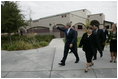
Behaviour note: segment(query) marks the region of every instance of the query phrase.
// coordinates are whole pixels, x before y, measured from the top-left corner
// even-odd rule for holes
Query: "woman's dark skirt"
[[[91,51],[85,51],[85,54],[87,63],[91,63],[92,62],[93,52]]]
[[[117,40],[111,40],[110,43],[110,52],[116,52],[117,54]]]

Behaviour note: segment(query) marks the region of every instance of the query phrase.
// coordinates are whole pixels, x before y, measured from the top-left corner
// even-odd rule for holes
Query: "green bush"
[[[38,40],[37,41],[41,42],[39,41],[44,41],[44,40],[48,42],[50,42],[54,37],[55,39],[54,35],[37,35],[34,37]]]
[[[38,43],[34,43],[33,46],[34,48],[38,48],[43,47]]]
[[[18,41],[16,41],[14,45],[16,45],[16,49],[14,50],[21,50],[32,49],[33,47],[33,45],[27,42],[21,41],[16,42]]]
[[[49,43],[45,41],[41,41],[40,43],[39,41],[39,45],[43,46],[47,46],[48,44]]]
[[[10,44],[2,44],[1,47],[2,50],[8,50],[8,49],[10,46]]]
[[[3,48],[1,49],[8,50],[24,50],[33,48],[32,44],[22,41],[16,41],[11,44],[13,45],[7,44],[6,44],[2,46]]]
[[[48,45],[49,43],[54,37],[53,35],[30,35],[22,36],[16,35],[12,35],[11,38],[12,41],[10,43],[9,38],[9,36],[1,36],[1,46],[2,50],[24,50],[28,49],[37,48],[43,47]]]

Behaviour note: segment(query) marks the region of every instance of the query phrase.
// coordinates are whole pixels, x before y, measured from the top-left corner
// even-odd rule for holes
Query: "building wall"
[[[109,26],[108,30],[109,29],[113,28],[112,27],[113,22],[106,22],[105,20],[104,25],[105,26]]]
[[[63,14],[55,16],[45,18],[39,19],[39,23],[37,23],[41,26],[45,26],[50,28],[50,30],[52,30],[54,25],[59,24],[67,25],[66,24],[68,21],[69,23],[69,14]]]
[[[65,13],[57,15],[46,17],[36,20],[32,22],[31,23],[31,27],[29,28],[33,27],[40,26],[51,28],[49,29],[52,30],[52,28],[54,25],[55,24],[61,24],[66,25],[67,22],[73,21],[72,25],[73,23],[73,25],[79,22],[77,21],[81,21],[80,22],[85,24],[86,21],[84,20],[86,19],[88,14],[91,14],[90,11],[86,10],[88,9],[83,9],[81,10],[74,11],[67,13]]]
[[[37,21],[33,21],[30,23],[29,21],[29,26],[25,28],[29,29],[30,28],[39,26],[39,20],[35,20]]]
[[[78,17],[74,15],[70,14],[70,21],[72,22],[72,26],[78,23],[84,23],[82,24],[86,25],[86,22],[87,18]]]
[[[104,24],[105,16],[103,13],[98,14],[88,15],[88,19],[90,23],[92,20],[98,20],[100,23],[100,28],[102,29]]]
[[[91,14],[90,11],[86,10],[87,9],[83,9],[81,10],[70,12],[70,21],[72,21],[72,25],[75,25],[77,23],[84,23],[82,24],[86,25],[87,17],[88,13],[90,15]]]
[[[103,26],[105,18],[104,14],[100,13],[101,14],[97,14],[91,15],[91,12],[86,9],[81,9],[83,10],[74,11],[70,12],[57,15],[47,17],[41,18],[37,20],[32,21],[31,23],[31,27],[28,28],[34,27],[38,27],[42,26],[40,27],[45,27],[49,28],[49,33],[45,32],[47,33],[43,32],[39,33],[42,34],[52,34],[56,36],[57,37],[61,37],[61,34],[63,38],[63,33],[59,31],[55,30],[54,32],[54,25],[61,24],[59,25],[64,26],[67,24],[65,23],[72,22],[72,26],[75,25],[78,32],[78,36],[81,37],[83,35],[84,31],[83,31],[85,27],[84,26],[86,25],[93,20],[97,20],[99,21],[101,25],[100,24],[100,28],[103,28]],[[82,29],[77,29],[78,24],[82,25],[83,27]]]
[[[74,11],[70,12],[71,14],[76,15],[83,18],[87,18],[87,15],[90,15],[92,13],[86,9],[81,9],[83,10]]]
[[[78,37],[82,37],[82,36],[85,31],[84,31],[86,23],[87,23],[87,15],[91,13],[85,9],[84,11],[82,10],[77,11],[73,12],[70,13],[70,21],[72,22],[72,26],[75,26],[75,28],[78,32]],[[82,27],[82,29],[78,29],[78,25],[81,25]]]

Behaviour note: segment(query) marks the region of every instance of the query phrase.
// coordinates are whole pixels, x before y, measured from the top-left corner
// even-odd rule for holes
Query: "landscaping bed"
[[[24,50],[38,48],[42,47],[47,46],[54,37],[53,35],[22,35],[24,36],[18,35],[13,35],[11,36],[11,41],[10,38],[9,40],[10,36],[6,35],[5,36],[1,36],[1,49],[4,50],[10,50],[8,51],[17,50]]]

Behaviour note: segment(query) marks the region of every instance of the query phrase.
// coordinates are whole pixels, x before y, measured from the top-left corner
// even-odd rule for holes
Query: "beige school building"
[[[54,15],[50,16],[37,19],[38,20],[34,20],[30,22],[29,21],[29,26],[26,27],[25,30],[26,33],[36,33],[42,35],[51,34],[56,36],[54,37],[64,37],[64,33],[56,29],[54,26],[57,25],[61,27],[64,27],[68,22],[72,22],[72,26],[76,26],[74,27],[76,28],[78,32],[78,36],[82,36],[83,33],[85,28],[86,28],[87,25],[89,25],[90,21],[94,20],[98,20],[100,23],[100,28],[102,29],[103,27],[109,25],[107,26],[111,27],[112,22],[105,21],[105,15],[102,13],[95,14],[91,14],[91,12],[90,11],[86,9],[81,9],[83,10],[78,10],[65,13]]]

